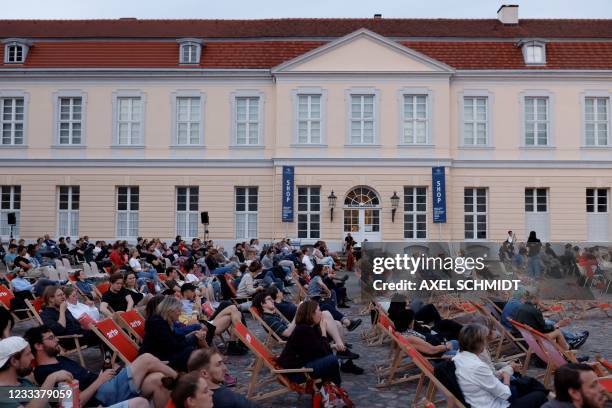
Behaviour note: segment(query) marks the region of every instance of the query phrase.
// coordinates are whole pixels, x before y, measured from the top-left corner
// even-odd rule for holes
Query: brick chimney
[[[382,14],[374,14],[373,18],[376,19],[380,19],[382,18]]]
[[[519,6],[517,5],[502,5],[497,12],[497,17],[499,21],[505,25],[517,25],[519,22],[518,16],[518,12]]]

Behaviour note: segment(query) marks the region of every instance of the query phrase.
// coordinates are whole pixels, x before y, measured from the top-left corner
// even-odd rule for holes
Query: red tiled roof
[[[547,65],[540,67],[528,67],[524,64],[521,50],[512,42],[486,42],[413,41],[400,43],[457,69],[612,69],[612,42],[547,42]],[[106,41],[102,42],[34,42],[23,67],[30,68],[179,68],[178,59],[179,45],[174,42],[146,41],[145,42]],[[325,44],[323,41],[226,41],[206,43],[202,52],[200,68],[269,69]],[[0,47],[0,61],[3,61],[4,47]],[[0,63],[0,67],[9,68],[16,65]]]
[[[504,25],[496,19],[399,19],[395,18],[367,19],[348,18],[344,19],[309,19],[226,20],[142,20],[130,19],[108,20],[0,20],[0,38],[16,37],[39,38],[174,38],[188,37],[210,38],[319,37],[341,37],[361,28],[365,28],[387,37],[452,37],[487,38],[612,38],[612,20],[546,19],[520,19],[518,25]]]

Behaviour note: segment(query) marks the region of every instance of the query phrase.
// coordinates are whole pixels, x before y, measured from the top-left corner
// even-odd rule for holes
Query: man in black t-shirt
[[[112,318],[113,312],[124,311],[128,311],[132,309],[134,305],[133,299],[128,291],[123,286],[124,283],[123,274],[119,273],[115,273],[109,278],[110,286],[109,290],[102,295],[100,307],[100,311],[107,316]],[[109,305],[112,310],[109,310]]]
[[[98,375],[88,370],[69,358],[59,356],[60,350],[58,340],[46,326],[40,326],[29,329],[25,335],[36,357],[37,365],[34,374],[36,381],[40,383],[53,373],[59,370],[65,370],[72,374],[75,379],[79,381],[80,397],[80,402],[86,406],[108,406],[139,397],[151,398],[157,407],[165,407],[169,398],[169,391],[163,386],[161,381],[163,377],[176,377],[177,373],[151,354],[144,354],[135,359],[132,363],[122,369],[117,366],[112,369],[107,369]],[[141,400],[140,404],[146,402]]]

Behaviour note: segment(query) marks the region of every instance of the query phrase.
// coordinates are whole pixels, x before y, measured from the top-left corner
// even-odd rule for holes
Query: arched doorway
[[[344,230],[345,235],[350,232],[356,242],[361,242],[366,239],[369,241],[381,241],[380,210],[380,200],[378,194],[372,189],[366,186],[359,186],[350,190],[345,197],[343,210]]]

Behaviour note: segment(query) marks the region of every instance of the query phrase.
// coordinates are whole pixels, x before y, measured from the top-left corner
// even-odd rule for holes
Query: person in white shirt
[[[489,366],[478,357],[487,346],[488,328],[479,324],[468,324],[463,327],[459,335],[459,353],[452,359],[456,367],[456,378],[467,403],[474,407],[501,408],[540,408],[547,400],[547,393],[544,387],[531,378],[529,384],[537,385],[534,391],[530,390],[525,391],[522,386],[520,393],[518,388],[510,386],[510,376],[508,372],[502,373],[502,382],[497,378]]]
[[[152,267],[148,270],[143,269],[139,257],[140,255],[138,249],[134,248],[130,253],[131,257],[130,256],[129,265],[133,272],[134,271],[139,279],[148,279],[154,282],[158,291],[159,291],[159,278],[156,270]]]
[[[308,248],[304,248],[302,252],[303,252],[303,256],[301,260],[309,274],[311,273],[314,268],[314,265],[309,255],[309,251]]]
[[[88,299],[87,298],[86,303],[82,303],[78,301],[78,292],[73,286],[67,286],[63,288],[64,295],[66,296],[67,308],[75,319],[79,320],[85,314],[92,318],[96,322],[101,320],[101,316],[99,310],[95,307],[94,302]]]

